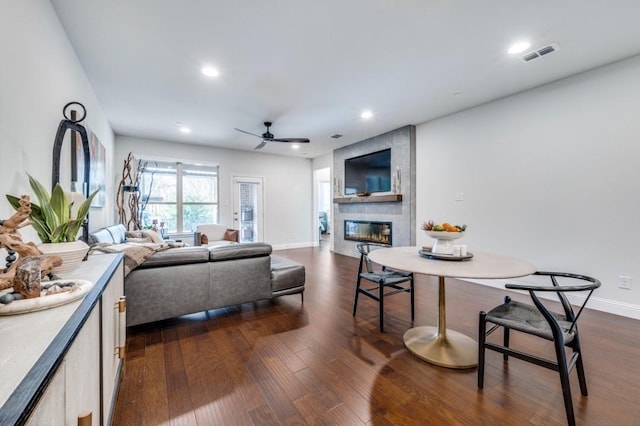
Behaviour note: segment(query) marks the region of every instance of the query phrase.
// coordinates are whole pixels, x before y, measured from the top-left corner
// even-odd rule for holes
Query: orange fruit
[[[458,229],[454,226],[448,223],[443,223],[442,226],[445,231],[450,232],[458,232]]]

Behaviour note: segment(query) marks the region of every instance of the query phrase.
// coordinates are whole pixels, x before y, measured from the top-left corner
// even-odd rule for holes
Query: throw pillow
[[[157,244],[162,243],[164,241],[162,237],[158,232],[151,230],[141,230],[141,237],[144,238],[150,238],[152,242]]]
[[[152,243],[152,242],[151,238],[127,238],[126,242],[133,243]]]
[[[238,231],[236,230],[231,229],[227,229],[225,232],[224,236],[224,240],[229,241],[237,242],[238,240]]]
[[[207,235],[205,234],[201,234],[200,240],[200,244],[203,245],[207,245],[209,241]]]

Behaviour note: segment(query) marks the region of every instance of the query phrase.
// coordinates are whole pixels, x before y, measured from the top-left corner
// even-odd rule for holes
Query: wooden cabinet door
[[[110,424],[110,421],[115,402],[115,392],[118,384],[120,368],[122,360],[120,357],[119,342],[126,342],[126,335],[120,336],[121,332],[126,334],[126,317],[120,314],[118,301],[124,296],[124,271],[122,262],[119,267],[112,277],[102,296],[102,317],[103,385],[103,407],[104,413],[103,424]],[[120,327],[122,321],[124,326]]]
[[[65,384],[64,361],[60,368],[53,378],[28,420],[26,424],[37,426],[43,425],[58,426],[65,426]]]
[[[92,411],[92,425],[100,425],[100,342],[99,338],[100,322],[99,310],[95,307],[81,329],[65,358],[64,366],[66,385],[65,403],[66,409],[66,425],[76,425],[78,416],[83,412]]]
[[[100,326],[98,309],[94,309],[79,332],[43,396],[27,422],[31,425],[76,425],[78,416],[81,412],[92,411],[92,425],[100,425],[100,399],[99,352],[100,348],[99,333]]]

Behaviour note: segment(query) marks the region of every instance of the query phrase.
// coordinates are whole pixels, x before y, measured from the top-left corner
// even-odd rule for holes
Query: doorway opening
[[[239,243],[256,242],[260,242],[264,241],[263,210],[263,181],[261,177],[255,177],[233,176],[233,212],[234,228],[239,231]]]
[[[315,170],[316,200],[316,213],[315,218],[317,237],[319,244],[329,243],[332,229],[332,220],[331,209],[332,203],[330,181],[330,168],[329,168]]]

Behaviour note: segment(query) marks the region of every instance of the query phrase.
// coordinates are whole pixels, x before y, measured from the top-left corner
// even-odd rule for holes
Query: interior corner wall
[[[637,225],[640,214],[640,83],[640,57],[634,57],[522,93],[417,126],[417,170],[416,177],[418,223],[429,219],[469,225],[463,241],[470,250],[498,252],[529,260],[540,270],[564,271],[594,276],[602,281],[602,287],[596,291],[589,305],[603,310],[640,318],[640,229]],[[619,289],[620,275],[632,277],[632,290]],[[418,245],[431,244],[428,236],[419,232]],[[463,193],[463,201],[455,201],[458,193]]]
[[[335,183],[337,181],[344,185],[344,163],[346,159],[386,149],[391,147],[391,168],[392,172],[399,170],[401,174],[401,193],[403,197],[401,202],[366,203],[333,203],[332,230],[333,251],[353,257],[357,257],[356,242],[344,239],[344,220],[387,221],[392,222],[392,236],[393,246],[405,246],[414,245],[416,240],[415,191],[415,154],[416,130],[414,126],[409,125],[333,151],[333,177],[332,188],[333,196],[337,198]],[[339,189],[344,192],[344,187]]]
[[[124,161],[130,152],[139,157],[210,163],[219,165],[219,177],[220,223],[233,225],[232,192],[232,176],[263,177],[264,203],[264,241],[279,249],[314,246],[313,230],[314,221],[312,209],[312,168],[310,159],[225,149],[192,144],[180,144],[168,141],[153,140],[121,136],[116,136],[115,149],[116,160],[114,170],[116,182],[120,180]]]
[[[84,123],[97,135],[107,152],[107,182],[111,182],[113,143],[113,133],[94,92],[50,2],[46,0],[31,0],[14,2],[3,2],[0,18],[0,50],[3,56],[3,63],[0,70],[0,156],[2,163],[0,170],[0,194],[33,194],[28,183],[27,173],[31,174],[47,187],[51,184],[53,143],[59,123],[63,119],[62,110],[67,103],[73,101],[81,102],[86,107],[88,116]],[[107,196],[106,207],[90,210],[90,228],[94,228],[110,224],[115,219],[113,197]],[[25,241],[39,241],[35,232],[29,227],[20,230]],[[6,201],[0,203],[0,218],[6,218],[14,212]],[[63,151],[70,152],[70,143],[64,142]],[[114,190],[107,184],[107,194],[111,194]]]

